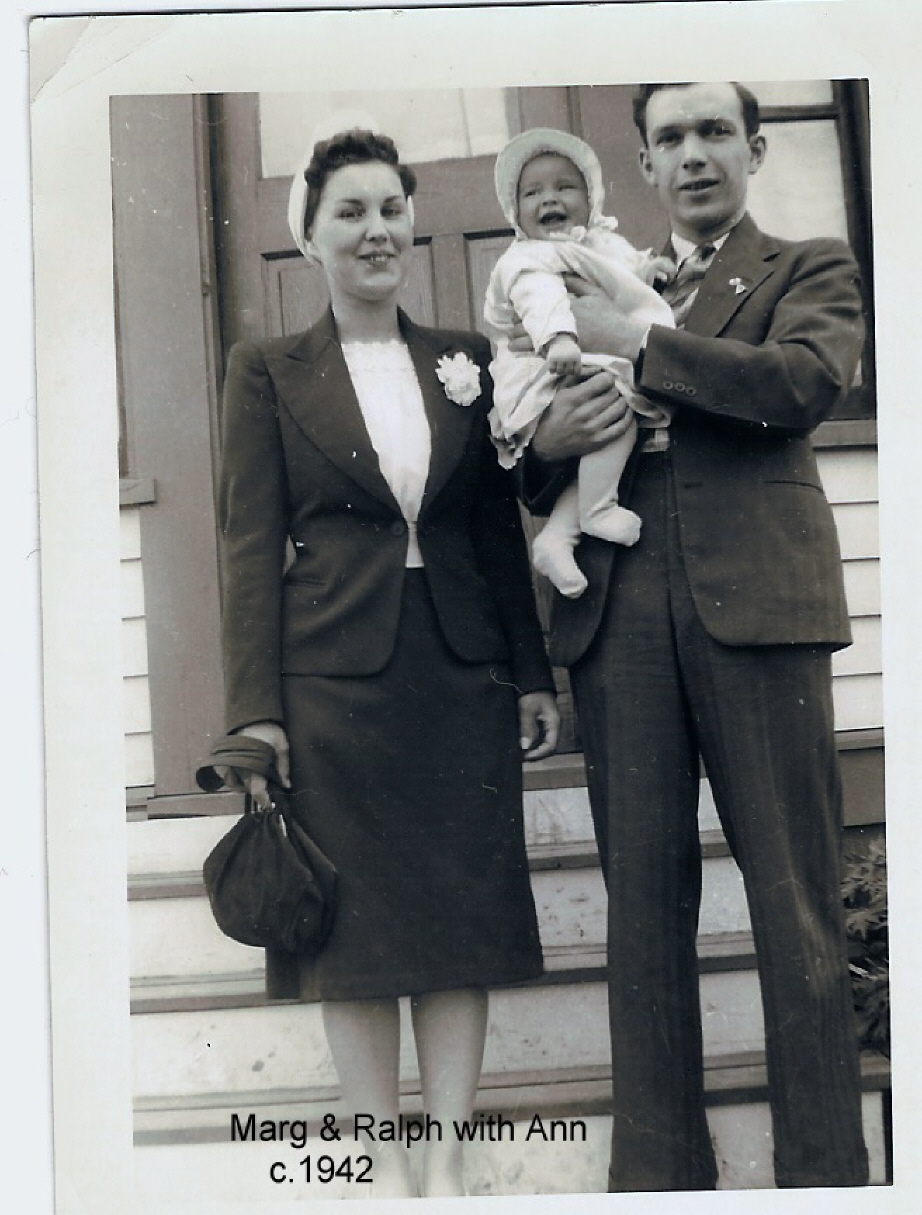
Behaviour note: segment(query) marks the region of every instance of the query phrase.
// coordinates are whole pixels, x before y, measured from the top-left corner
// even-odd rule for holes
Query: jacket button
[[[390,526],[391,534],[396,537],[403,536],[406,532],[406,527],[405,523],[398,521],[394,521]]]

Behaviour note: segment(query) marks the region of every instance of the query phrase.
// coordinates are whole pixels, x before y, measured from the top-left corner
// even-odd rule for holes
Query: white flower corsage
[[[467,353],[462,351],[452,355],[443,355],[438,361],[436,367],[436,375],[443,385],[447,398],[456,404],[466,407],[471,405],[479,396],[481,391],[480,376],[480,369]]]

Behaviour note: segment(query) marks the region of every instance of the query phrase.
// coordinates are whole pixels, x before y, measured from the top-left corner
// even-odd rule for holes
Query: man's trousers
[[[840,882],[841,792],[835,742],[829,649],[810,646],[728,647],[707,634],[698,617],[684,571],[668,453],[642,455],[630,504],[644,522],[640,542],[617,554],[603,622],[586,656],[570,672],[586,756],[590,799],[609,900],[608,951],[613,1090],[611,1191],[708,1189],[716,1185],[717,1169],[705,1114],[696,942],[701,885],[701,859],[697,821],[700,756],[703,760],[725,836],[742,873],[749,905],[762,994],[777,1185],[782,1186],[862,1185],[867,1182],[867,1156],[861,1128],[859,1064],[846,959]],[[745,577],[746,553],[739,553],[739,577]]]

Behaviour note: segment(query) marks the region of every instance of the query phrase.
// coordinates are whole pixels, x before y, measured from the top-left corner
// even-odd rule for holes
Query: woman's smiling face
[[[567,157],[553,153],[542,153],[531,160],[524,166],[519,179],[517,194],[518,220],[521,229],[530,239],[549,239],[553,234],[568,233],[575,226],[587,226],[590,212],[587,187],[581,172]]]
[[[324,184],[317,209],[308,234],[328,280],[333,303],[345,297],[370,302],[384,302],[397,294],[408,271],[413,244],[413,231],[407,199],[397,172],[381,160],[343,166],[331,173]]]

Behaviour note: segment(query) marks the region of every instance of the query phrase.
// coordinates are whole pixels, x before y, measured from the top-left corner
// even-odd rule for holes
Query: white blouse
[[[424,564],[417,537],[416,525],[428,474],[431,452],[431,436],[421,392],[409,351],[402,341],[394,339],[389,341],[343,343],[342,350],[371,443],[378,457],[380,469],[400,508],[408,527],[409,540],[406,564],[407,568],[419,568]]]

